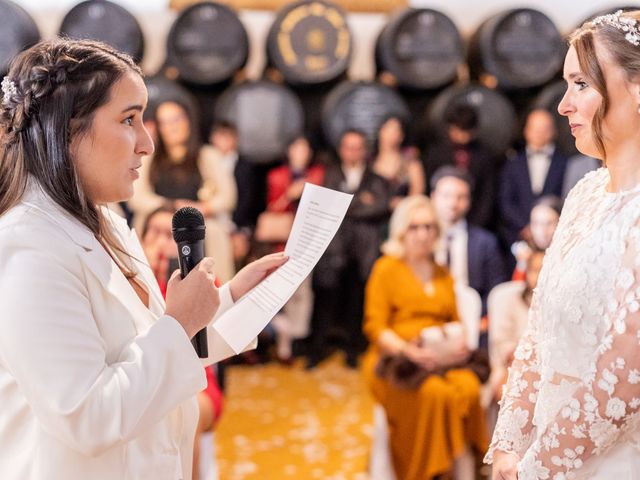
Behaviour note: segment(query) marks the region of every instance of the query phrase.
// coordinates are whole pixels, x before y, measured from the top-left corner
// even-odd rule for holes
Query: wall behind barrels
[[[137,18],[145,35],[145,54],[142,68],[151,75],[159,69],[165,58],[165,40],[176,13],[168,9],[168,0],[113,0],[131,11]],[[375,74],[374,53],[377,36],[387,22],[387,15],[379,13],[348,13],[348,21],[354,37],[354,50],[348,74],[352,80],[372,80]],[[521,0],[485,0],[478,2],[471,0],[410,0],[411,5],[439,10],[450,17],[465,36],[471,33],[481,22],[491,15],[506,9],[527,6]],[[530,1],[528,6],[532,6],[546,14],[551,18],[564,35],[588,15],[606,8],[636,3],[611,0],[594,0],[586,2],[582,0],[536,0],[534,7]],[[249,34],[250,50],[246,71],[250,79],[259,79],[265,65],[265,44],[268,30],[276,14],[271,11],[244,10],[238,13]],[[57,33],[65,13],[78,2],[73,0],[57,0],[53,2],[43,2],[39,0],[14,0],[25,8],[34,18],[44,38],[51,38]]]

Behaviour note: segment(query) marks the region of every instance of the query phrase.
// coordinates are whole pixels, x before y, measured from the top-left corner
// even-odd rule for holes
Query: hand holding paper
[[[259,333],[290,298],[305,278],[309,275],[335,235],[344,218],[353,196],[311,184],[306,183],[290,235],[285,248],[285,253],[290,259],[238,301],[214,323],[213,328],[219,332],[222,337],[228,340],[229,346],[238,354],[254,340]]]

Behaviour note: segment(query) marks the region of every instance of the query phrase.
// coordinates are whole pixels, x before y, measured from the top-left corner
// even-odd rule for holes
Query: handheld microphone
[[[178,260],[182,278],[186,277],[189,272],[204,258],[204,244],[205,230],[204,217],[200,211],[192,207],[183,207],[174,214],[172,221],[172,227],[173,237],[178,246]],[[208,351],[207,332],[205,328],[196,333],[191,341],[199,357],[204,358],[208,357]]]

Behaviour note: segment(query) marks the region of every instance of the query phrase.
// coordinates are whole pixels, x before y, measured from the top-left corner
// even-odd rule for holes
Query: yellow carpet
[[[335,355],[311,372],[304,371],[302,363],[287,367],[275,363],[257,366],[236,366],[228,369],[225,409],[216,432],[216,439],[220,480],[280,480],[284,479],[365,480],[372,433],[372,411],[373,403],[360,372],[346,368],[340,356]]]

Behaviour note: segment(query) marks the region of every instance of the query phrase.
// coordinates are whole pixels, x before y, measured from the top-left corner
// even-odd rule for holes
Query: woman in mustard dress
[[[390,238],[383,246],[384,254],[375,264],[366,287],[364,331],[370,342],[370,347],[364,359],[364,372],[376,401],[385,408],[388,424],[391,456],[398,480],[426,480],[456,471],[456,478],[468,477],[474,473],[461,474],[456,467],[456,460],[463,457],[469,458],[471,451],[484,452],[487,446],[485,419],[480,404],[480,382],[471,370],[452,367],[464,363],[469,354],[465,345],[440,352],[420,345],[417,341],[423,329],[458,321],[453,281],[447,270],[435,264],[432,253],[439,231],[435,212],[426,196],[411,196],[400,202],[390,221]],[[417,387],[404,386],[381,375],[376,368],[381,357],[404,357],[429,373]]]

